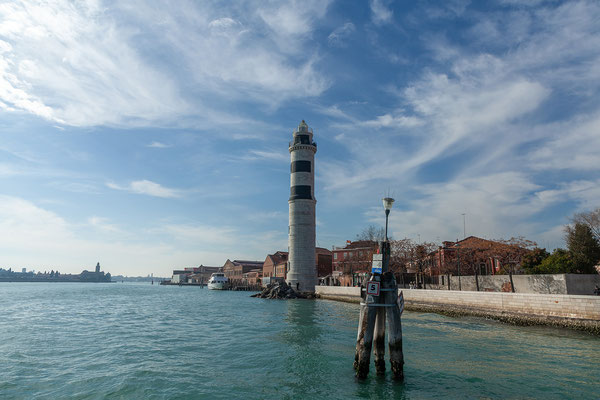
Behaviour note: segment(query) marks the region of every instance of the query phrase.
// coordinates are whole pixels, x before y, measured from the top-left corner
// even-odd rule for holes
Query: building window
[[[344,251],[343,256],[345,260],[348,256],[348,253],[346,252],[345,253]]]
[[[337,260],[338,258],[338,253],[334,253],[334,259]]]

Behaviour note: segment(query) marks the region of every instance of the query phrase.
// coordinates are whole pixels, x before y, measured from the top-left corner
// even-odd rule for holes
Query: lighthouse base
[[[316,277],[311,275],[309,276],[302,274],[295,273],[289,272],[287,277],[286,282],[289,286],[297,292],[304,293],[314,293],[317,279]]]

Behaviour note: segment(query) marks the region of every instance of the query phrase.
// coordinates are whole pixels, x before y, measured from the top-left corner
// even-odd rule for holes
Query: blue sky
[[[287,248],[289,177],[288,140],[302,118],[313,128],[318,146],[316,157],[317,236],[319,246],[342,245],[368,225],[385,223],[380,199],[389,192],[396,200],[389,225],[394,237],[436,241],[461,239],[465,212],[467,235],[498,239],[522,235],[548,248],[563,246],[563,227],[573,213],[599,207],[600,101],[600,3],[593,1],[310,1],[162,2],[53,1],[0,1],[0,266],[78,272],[99,262],[111,274],[168,275],[173,268],[192,265],[222,265],[226,259],[264,259],[267,253]]]

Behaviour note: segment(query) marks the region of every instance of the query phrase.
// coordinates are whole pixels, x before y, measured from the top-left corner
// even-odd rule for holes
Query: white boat
[[[228,279],[225,275],[224,273],[213,273],[210,278],[207,284],[207,288],[209,289],[216,290],[224,290],[228,288]]]

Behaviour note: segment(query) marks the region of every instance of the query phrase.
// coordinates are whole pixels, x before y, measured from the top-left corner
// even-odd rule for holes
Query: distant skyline
[[[505,0],[489,1],[290,1],[182,2],[40,1],[0,1],[0,267],[78,273],[100,262],[103,270],[114,275],[168,276],[173,268],[196,265],[223,265],[227,258],[263,260],[268,253],[287,249],[289,178],[288,140],[303,118],[313,130],[318,149],[316,156],[317,246],[341,246],[370,224],[385,225],[381,198],[388,193],[397,200],[389,217],[392,236],[438,242],[463,238],[463,213],[467,234],[493,239],[522,235],[546,248],[563,247],[563,227],[574,213],[600,207],[600,24],[600,4],[596,1]]]

